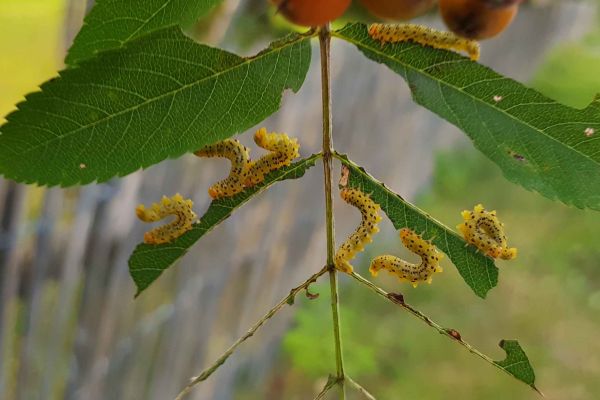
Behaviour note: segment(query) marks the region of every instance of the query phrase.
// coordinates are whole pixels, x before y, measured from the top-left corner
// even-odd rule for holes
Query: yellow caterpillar
[[[517,249],[508,247],[503,225],[498,219],[495,211],[486,211],[481,203],[475,206],[473,211],[464,210],[461,214],[465,221],[457,226],[467,242],[474,245],[487,255],[493,258],[500,258],[506,260],[510,260],[516,258],[517,254]]]
[[[385,255],[379,256],[372,260],[369,270],[373,276],[377,276],[380,270],[385,270],[392,274],[396,275],[400,280],[409,282],[416,288],[420,282],[431,283],[433,274],[437,272],[442,272],[443,270],[439,263],[443,256],[431,242],[424,239],[413,231],[407,228],[400,229],[400,237],[404,246],[421,257],[421,262],[418,264],[413,264],[391,255]]]
[[[357,228],[340,247],[335,255],[334,262],[336,268],[343,272],[349,273],[353,271],[353,268],[349,261],[352,260],[357,252],[363,251],[364,244],[372,242],[371,236],[379,231],[377,224],[382,220],[379,214],[380,206],[373,201],[370,196],[356,189],[345,188],[341,190],[340,194],[343,200],[359,209],[361,213],[362,217],[361,223]]]
[[[395,43],[405,41],[411,41],[419,44],[447,50],[462,51],[467,53],[473,61],[477,61],[480,56],[480,47],[478,42],[460,37],[450,32],[439,31],[432,28],[421,25],[413,24],[386,24],[376,23],[369,26],[369,35],[375,40],[379,41],[383,44],[388,43]]]
[[[174,215],[176,220],[145,233],[144,238],[144,242],[148,244],[158,244],[171,242],[191,229],[197,217],[192,208],[193,204],[192,200],[185,199],[178,193],[171,198],[164,196],[160,203],[155,203],[148,209],[141,203],[136,209],[136,214],[139,219],[145,222],[156,222],[170,215]]]
[[[244,183],[248,176],[250,161],[249,153],[248,149],[237,140],[233,139],[228,139],[205,147],[193,153],[200,157],[223,157],[231,160],[231,169],[228,177],[223,180],[216,183],[209,188],[208,193],[214,199],[234,196],[244,190]]]
[[[260,147],[271,152],[263,156],[256,161],[250,161],[248,174],[245,180],[245,186],[253,186],[263,181],[266,175],[270,172],[291,164],[292,160],[299,157],[299,145],[296,138],[290,139],[286,133],[268,133],[266,128],[261,128],[255,133],[254,140],[256,144]]]

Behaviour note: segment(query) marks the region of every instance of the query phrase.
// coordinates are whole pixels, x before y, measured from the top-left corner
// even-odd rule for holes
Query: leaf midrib
[[[349,36],[344,36],[338,31],[334,31],[331,35],[353,44],[358,47],[362,47],[388,59],[396,62],[405,68],[421,74],[427,77],[441,85],[454,89],[459,92],[481,104],[504,115],[510,119],[535,131],[557,143],[562,146],[566,147],[575,153],[589,160],[600,167],[600,163],[584,153],[582,153],[573,147],[549,135],[543,130],[534,126],[523,120],[517,118],[511,114],[484,101],[480,98],[470,94],[462,89],[445,81],[436,78],[430,74],[409,64],[405,63],[374,47],[367,45],[363,41],[358,41]]]
[[[59,135],[44,142],[28,148],[24,151],[16,154],[19,155],[28,154],[40,148],[48,145],[58,140],[63,140],[78,133],[113,119],[117,117],[137,110],[141,108],[168,97],[179,93],[212,79],[216,79],[222,75],[233,71],[254,61],[284,50],[289,47],[297,44],[305,40],[312,38],[312,36],[299,36],[298,38],[285,43],[284,45],[278,47],[272,51],[267,51],[252,57],[243,58],[239,56],[243,61],[230,68],[218,72],[214,74],[195,81],[173,90],[164,93],[141,103],[118,112],[107,116],[89,124],[83,125],[69,132]]]

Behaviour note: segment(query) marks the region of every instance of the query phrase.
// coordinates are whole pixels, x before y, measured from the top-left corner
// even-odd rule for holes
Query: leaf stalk
[[[441,334],[445,336],[464,347],[471,353],[475,355],[514,378],[515,378],[509,371],[501,366],[488,356],[484,354],[467,342],[463,340],[459,332],[453,329],[445,329],[426,315],[416,309],[404,301],[402,294],[396,293],[389,293],[379,287],[355,272],[350,272],[349,275],[363,285],[367,287],[378,295],[393,303],[436,330]],[[527,385],[541,396],[544,397],[543,393],[533,385]]]
[[[332,133],[333,129],[332,118],[331,64],[331,33],[329,23],[319,29],[322,95],[323,141],[324,189],[325,193],[327,252],[327,265],[329,269],[331,303],[336,359],[336,377],[341,389],[340,394],[341,400],[346,398],[344,381],[345,377],[342,346],[337,273],[334,265],[335,245],[332,185],[332,174],[333,144]]]
[[[325,274],[329,270],[328,266],[324,266],[321,270],[311,276],[301,284],[291,290],[289,294],[285,297],[271,309],[259,320],[241,337],[234,343],[210,366],[201,372],[198,376],[191,378],[190,382],[177,396],[174,400],[181,400],[190,392],[193,387],[209,378],[220,366],[222,366],[241,344],[254,335],[256,331],[285,306],[293,304],[293,300],[298,293],[305,290],[321,276]]]

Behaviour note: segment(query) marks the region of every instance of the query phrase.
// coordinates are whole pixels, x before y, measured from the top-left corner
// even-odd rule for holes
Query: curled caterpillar
[[[450,32],[439,31],[432,28],[421,25],[413,24],[386,24],[376,23],[370,25],[368,32],[372,39],[379,41],[383,44],[388,43],[395,43],[405,41],[410,41],[440,49],[459,51],[466,52],[473,61],[477,61],[480,56],[480,47],[478,42],[473,40],[462,38]]]
[[[248,176],[250,161],[248,149],[237,140],[233,139],[228,139],[205,147],[193,153],[200,157],[222,157],[231,160],[231,169],[228,177],[216,183],[209,188],[208,193],[214,199],[234,196],[244,190],[244,183]]]
[[[295,138],[290,139],[286,133],[268,133],[266,128],[261,128],[255,133],[254,140],[258,146],[271,152],[263,156],[258,160],[250,162],[248,173],[244,183],[248,187],[253,186],[263,181],[266,175],[270,172],[291,164],[292,160],[299,157],[299,150],[300,146]]]
[[[170,215],[174,215],[176,220],[145,233],[144,238],[144,242],[148,244],[159,244],[171,242],[191,229],[197,217],[192,208],[193,204],[192,200],[185,199],[178,193],[171,198],[164,196],[160,203],[155,203],[148,209],[141,203],[136,209],[136,214],[139,219],[145,222],[156,222]]]
[[[400,237],[404,246],[421,257],[421,262],[417,264],[410,263],[392,255],[385,255],[379,256],[372,260],[369,270],[373,276],[377,276],[380,270],[385,270],[392,274],[396,275],[401,281],[408,281],[416,288],[420,282],[431,283],[433,274],[437,272],[442,272],[443,270],[439,263],[443,256],[431,242],[424,239],[413,231],[407,228],[400,229]]]
[[[373,201],[370,196],[357,189],[352,189],[346,188],[341,190],[340,194],[343,200],[359,209],[361,213],[362,217],[361,223],[357,228],[340,247],[335,255],[334,262],[336,268],[343,272],[349,273],[353,271],[353,268],[349,261],[352,260],[357,252],[363,251],[364,244],[372,242],[371,236],[380,231],[377,225],[382,219],[379,213],[380,206]]]
[[[500,258],[506,260],[510,260],[516,258],[517,254],[517,249],[508,247],[503,225],[498,219],[495,211],[486,211],[481,203],[475,206],[473,211],[464,210],[461,214],[465,221],[457,226],[467,242],[474,245],[487,255],[493,258]]]

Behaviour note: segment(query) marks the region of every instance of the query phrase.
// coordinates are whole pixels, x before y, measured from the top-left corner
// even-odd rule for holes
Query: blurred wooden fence
[[[17,399],[171,399],[191,376],[206,366],[293,286],[323,265],[324,256],[322,172],[318,164],[302,180],[282,183],[253,201],[204,238],[177,266],[167,272],[138,299],[133,300],[134,288],[127,271],[127,259],[147,227],[135,219],[134,208],[139,202],[149,203],[177,192],[194,199],[197,211],[202,212],[210,202],[205,189],[221,175],[226,162],[199,159],[190,155],[105,184],[67,189],[42,189],[0,180],[0,399]],[[333,70],[335,145],[409,200],[429,182],[435,150],[466,139],[455,129],[412,103],[404,81],[386,69],[363,58],[355,48],[335,41]],[[482,62],[518,79],[526,80],[552,43],[580,35],[593,18],[587,7],[573,3],[525,10],[503,38],[484,43]],[[291,308],[277,316],[217,373],[189,396],[195,399],[232,399],[240,370],[259,384],[268,373],[293,312]],[[306,84],[298,95],[287,94],[283,109],[263,123],[270,129],[300,137],[303,156],[320,150],[320,96],[317,52]],[[353,229],[357,219],[356,211],[336,202],[338,241]],[[227,21],[235,20],[238,1],[230,1],[223,18],[208,32],[213,44],[226,32]],[[82,10],[72,1],[69,16],[80,24]],[[77,30],[67,23],[68,38]],[[249,145],[249,133],[241,138]]]

